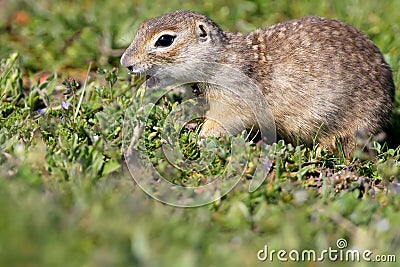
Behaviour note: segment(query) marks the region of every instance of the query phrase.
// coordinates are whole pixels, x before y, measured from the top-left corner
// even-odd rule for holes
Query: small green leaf
[[[111,161],[106,162],[103,169],[102,175],[107,175],[109,174],[117,171],[120,170],[121,166],[121,164],[117,161],[113,160],[109,160]]]

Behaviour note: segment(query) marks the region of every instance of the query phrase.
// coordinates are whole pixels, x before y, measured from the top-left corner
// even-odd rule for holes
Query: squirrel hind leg
[[[328,150],[337,156],[341,156],[342,155],[349,159],[350,159],[355,151],[356,147],[356,139],[354,135],[348,135],[346,136],[332,136],[329,138],[321,138],[318,142],[320,146],[329,148],[328,149]]]

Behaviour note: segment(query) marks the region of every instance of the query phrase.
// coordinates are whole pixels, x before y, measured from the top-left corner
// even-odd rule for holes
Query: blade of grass
[[[86,90],[88,78],[89,78],[90,69],[91,69],[92,62],[90,62],[89,65],[87,72],[87,74],[85,80],[84,85],[79,101],[76,109],[75,112],[73,119],[74,123],[76,120],[76,118],[80,109],[81,104],[83,100],[84,95]]]

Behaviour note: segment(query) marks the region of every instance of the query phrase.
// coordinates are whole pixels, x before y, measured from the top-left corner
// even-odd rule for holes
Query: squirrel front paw
[[[203,122],[202,128],[200,134],[200,138],[203,139],[207,138],[209,136],[219,137],[220,136],[227,133],[226,129],[225,129],[221,123],[215,120],[211,119],[205,119],[204,124]]]

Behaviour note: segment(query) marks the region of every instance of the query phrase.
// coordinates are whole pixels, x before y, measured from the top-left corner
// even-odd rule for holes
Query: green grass
[[[178,171],[170,166],[163,155],[161,145],[166,138],[163,123],[182,96],[177,93],[170,93],[153,109],[145,105],[156,93],[140,91],[138,80],[130,80],[126,70],[119,69],[119,56],[131,41],[139,23],[145,19],[174,9],[193,9],[207,14],[225,29],[233,31],[247,31],[289,19],[312,14],[341,19],[363,30],[375,41],[392,67],[396,86],[400,81],[400,18],[397,14],[400,1],[249,1],[235,0],[210,1],[90,1],[9,1],[0,2],[0,209],[0,266],[233,266],[284,265],[278,261],[261,263],[257,259],[257,252],[266,245],[271,249],[314,249],[318,251],[336,247],[336,239],[346,238],[349,248],[369,249],[375,254],[394,254],[400,262],[400,204],[398,180],[400,176],[400,95],[397,90],[393,122],[388,145],[364,139],[365,149],[358,151],[355,158],[338,158],[319,147],[307,148],[279,142],[268,149],[248,142],[243,147],[248,156],[242,178],[234,189],[220,200],[199,208],[178,208],[163,204],[146,195],[133,180],[122,157],[125,145],[124,130],[143,120],[145,111],[151,112],[138,149],[147,153],[150,161],[160,173],[167,175],[172,182],[188,186],[205,184],[210,176],[224,173],[228,162],[238,156],[231,154],[229,142],[242,139],[216,139],[207,146],[214,153],[208,169],[197,170],[194,162],[190,170]],[[196,132],[184,130],[179,134],[173,131],[172,135],[177,137],[173,144],[180,147],[187,158],[196,160],[210,152],[195,149],[197,143]],[[266,181],[253,193],[248,190],[260,150],[269,155],[266,164],[272,167]],[[305,262],[288,262],[288,266],[346,266],[350,264],[338,261],[321,263]],[[130,114],[129,125],[124,127],[125,114]],[[368,263],[350,263],[354,266],[364,266]],[[399,263],[385,263],[384,266],[397,266]],[[170,127],[179,130],[178,124]]]

